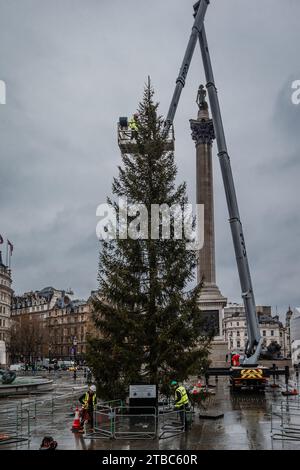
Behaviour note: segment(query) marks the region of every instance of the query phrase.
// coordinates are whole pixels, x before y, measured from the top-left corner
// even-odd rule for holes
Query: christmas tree
[[[191,289],[197,261],[196,251],[187,248],[189,241],[183,232],[181,239],[176,234],[176,221],[187,202],[186,184],[176,185],[176,169],[173,152],[167,151],[168,137],[164,133],[164,120],[158,113],[158,103],[154,103],[154,91],[149,81],[144,91],[143,99],[139,105],[135,119],[136,126],[134,151],[130,154],[123,154],[118,177],[114,179],[112,189],[115,201],[107,200],[114,206],[120,224],[120,209],[117,198],[127,198],[127,204],[141,204],[148,210],[142,214],[128,216],[127,224],[128,232],[134,227],[138,236],[102,241],[99,259],[99,292],[94,304],[94,322],[99,333],[98,337],[90,338],[87,357],[97,382],[99,395],[104,399],[123,398],[127,395],[129,383],[143,382],[157,384],[163,389],[172,377],[182,381],[192,374],[198,375],[200,370],[207,362],[209,338],[201,336],[201,313],[197,302],[201,285]],[[159,227],[153,236],[153,207],[177,207],[172,218],[173,222],[168,233],[163,232],[163,209],[159,214]]]

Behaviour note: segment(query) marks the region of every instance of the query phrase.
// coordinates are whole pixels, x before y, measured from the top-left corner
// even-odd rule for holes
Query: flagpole
[[[13,244],[7,239],[7,250],[8,248],[7,255],[7,264],[9,271],[11,268],[11,260],[13,248]]]
[[[9,266],[8,267],[10,271],[11,268],[11,255],[12,255],[11,251],[11,247],[9,247]]]

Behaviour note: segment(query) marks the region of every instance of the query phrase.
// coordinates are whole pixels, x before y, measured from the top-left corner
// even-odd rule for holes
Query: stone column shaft
[[[197,204],[204,204],[204,246],[199,252],[199,260],[197,272],[197,279],[199,283],[204,276],[205,284],[216,284],[215,261],[215,247],[214,224],[214,208],[213,185],[212,148],[212,142],[215,137],[212,120],[208,116],[208,109],[199,111],[198,120],[191,120],[192,137],[196,144],[196,186],[197,190],[196,199]]]

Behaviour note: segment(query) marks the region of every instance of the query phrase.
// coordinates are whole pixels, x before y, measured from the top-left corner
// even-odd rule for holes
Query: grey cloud
[[[119,115],[128,115],[137,107],[147,75],[151,75],[162,113],[166,114],[176,78],[192,25],[192,1],[171,0],[146,2],[137,0],[108,2],[103,0],[0,0],[0,79],[7,81],[8,103],[0,108],[0,232],[14,241],[14,288],[19,292],[52,284],[59,288],[70,284],[80,296],[86,296],[97,284],[98,243],[95,235],[96,207],[111,193],[111,182],[120,160],[116,136],[116,123]],[[277,305],[282,311],[290,304],[299,305],[299,224],[298,183],[299,125],[300,107],[292,107],[290,99],[290,80],[300,78],[298,60],[300,3],[296,0],[254,0],[248,3],[237,0],[214,0],[209,6],[206,23],[242,218],[244,225],[257,302]],[[195,95],[200,82],[205,83],[198,45],[175,121],[178,181],[186,180],[191,201],[195,201],[195,148],[190,136],[189,119],[196,116]],[[240,292],[228,221],[227,209],[218,161],[216,156],[214,162],[218,283],[229,300],[239,300]]]

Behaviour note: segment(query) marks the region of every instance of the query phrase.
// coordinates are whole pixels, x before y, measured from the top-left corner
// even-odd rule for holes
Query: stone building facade
[[[300,363],[300,308],[295,308],[293,312],[289,309],[292,314],[289,318],[290,333],[291,349],[291,354],[292,364],[295,365],[299,365]]]
[[[73,291],[58,290],[52,287],[47,287],[39,291],[31,291],[19,296],[14,296],[12,303],[12,319],[16,322],[21,319],[27,318],[31,321],[36,319],[44,328],[47,333],[45,336],[46,339],[40,354],[40,358],[45,357],[52,359],[83,359],[86,350],[88,331],[93,333],[92,310],[92,305],[91,298],[87,300],[73,299]]]
[[[256,309],[259,321],[261,335],[263,339],[263,351],[273,342],[278,343],[281,347],[280,354],[284,357],[290,357],[290,352],[289,334],[287,329],[279,319],[279,316],[272,316],[271,306],[257,306]],[[228,346],[228,351],[233,352],[233,351],[244,352],[247,340],[247,326],[244,306],[237,304],[228,304],[224,309],[224,316],[223,323],[225,336]]]
[[[11,309],[12,297],[13,291],[11,287],[12,283],[11,270],[3,263],[2,254],[0,250],[0,366],[6,366],[9,361],[8,347],[10,330],[11,316]]]
[[[86,352],[88,335],[93,332],[92,311],[92,307],[90,299],[88,300],[75,300],[63,305],[58,303],[49,313],[47,324],[50,336],[49,341],[49,357],[63,358],[67,358],[79,360],[83,359]]]
[[[19,316],[29,315],[27,316],[31,319],[47,320],[50,312],[58,302],[65,297],[69,299],[71,293],[60,290],[55,289],[52,287],[47,287],[39,291],[30,291],[18,296],[14,295],[12,303],[12,316],[16,321]]]

